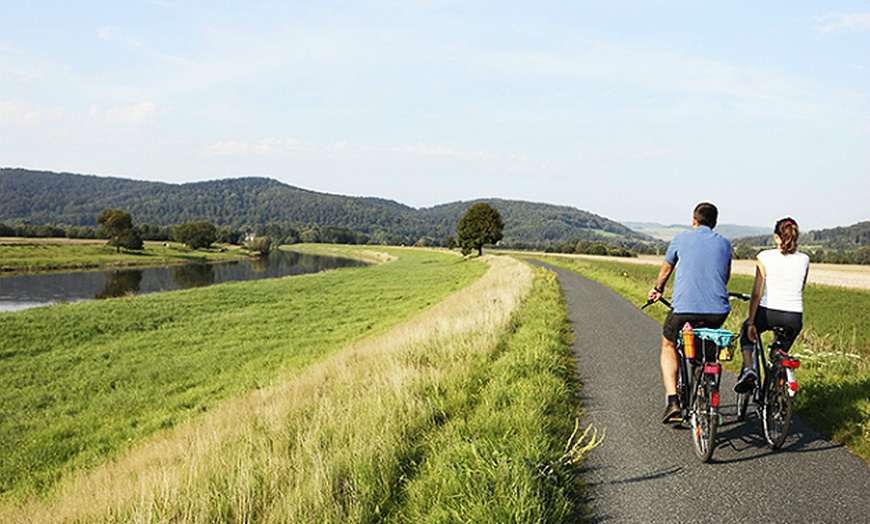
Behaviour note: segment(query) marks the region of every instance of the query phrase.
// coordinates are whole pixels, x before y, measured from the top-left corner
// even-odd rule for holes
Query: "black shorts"
[[[713,314],[675,314],[672,309],[668,314],[663,325],[663,337],[676,344],[678,336],[683,327],[687,322],[694,328],[708,328],[715,329],[720,327],[728,317],[729,313]]]
[[[756,313],[755,324],[758,335],[770,330],[774,326],[781,326],[789,328],[791,332],[780,340],[786,353],[790,349],[802,328],[802,313],[796,312],[789,312],[759,307]],[[747,335],[747,320],[742,324],[740,336],[741,348],[745,347],[749,348],[752,344]]]

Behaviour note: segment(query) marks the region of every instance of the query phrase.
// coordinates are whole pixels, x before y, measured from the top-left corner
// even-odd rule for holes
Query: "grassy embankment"
[[[800,387],[797,397],[797,411],[802,418],[827,435],[848,446],[855,453],[870,461],[870,291],[812,285],[807,286],[804,295],[804,329],[791,352],[802,360],[797,376]],[[659,267],[570,257],[540,257],[554,265],[580,273],[613,289],[635,304],[643,304],[658,272]],[[724,328],[736,331],[748,314],[748,302],[732,301],[733,310]],[[730,291],[751,293],[753,278],[734,274],[729,285]],[[658,321],[663,321],[667,311],[664,306],[654,306],[646,309]],[[738,372],[741,360],[738,351],[726,368]],[[763,337],[766,345],[770,340],[769,332]],[[664,295],[670,296],[672,281]]]
[[[577,477],[571,473],[571,462],[583,455],[588,438],[572,433],[577,406],[567,320],[556,281],[508,258],[494,258],[485,277],[483,263],[414,250],[395,250],[398,260],[386,265],[276,280],[226,284],[202,289],[52,307],[0,315],[0,376],[4,382],[0,436],[2,521],[277,522],[425,522],[452,518],[478,522],[532,521],[555,522],[578,510]]]
[[[176,242],[145,242],[144,250],[115,252],[115,248],[106,245],[105,241],[77,242],[61,239],[16,239],[0,239],[0,272],[27,272],[88,269],[87,268],[162,265],[200,261],[214,262],[249,257],[250,253],[237,246],[226,246],[226,252],[220,247],[207,250],[192,250]]]

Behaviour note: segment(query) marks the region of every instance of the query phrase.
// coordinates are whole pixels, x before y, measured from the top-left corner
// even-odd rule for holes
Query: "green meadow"
[[[598,440],[592,428],[580,429],[569,329],[564,304],[554,276],[506,256],[469,260],[441,252],[377,248],[392,255],[389,263],[274,280],[233,283],[177,292],[46,307],[0,314],[0,454],[0,520],[7,522],[437,522],[456,520],[479,522],[559,522],[583,512],[576,466]],[[371,259],[376,255],[357,247],[335,249]]]
[[[103,241],[74,241],[66,239],[0,239],[0,272],[27,272],[81,269],[114,266],[134,266],[161,265],[199,261],[217,261],[251,256],[248,252],[236,246],[228,246],[225,250],[220,247],[204,250],[192,250],[176,242],[146,242],[142,251],[129,251],[123,250],[119,253]]]
[[[797,412],[806,421],[830,437],[847,446],[870,462],[870,364],[870,291],[809,284],[804,293],[804,329],[790,352],[802,360],[797,375],[800,386],[797,397]],[[635,304],[643,305],[659,270],[657,266],[575,257],[548,256],[541,259],[556,266],[580,273],[613,289]],[[732,312],[723,327],[736,332],[748,314],[748,302],[732,301]],[[733,275],[728,287],[733,292],[751,293],[753,280],[750,276]],[[654,305],[644,310],[661,322],[668,311],[664,306]],[[735,351],[735,358],[725,366],[736,373],[741,363],[739,352]],[[672,282],[669,283],[664,295],[670,296]],[[770,333],[763,336],[766,345],[770,342]],[[650,341],[656,348],[658,342]]]

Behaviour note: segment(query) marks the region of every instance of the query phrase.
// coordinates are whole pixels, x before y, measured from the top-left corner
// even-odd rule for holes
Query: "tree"
[[[256,237],[249,242],[246,243],[246,248],[250,251],[258,256],[265,256],[269,254],[271,250],[272,244],[270,237],[265,236]]]
[[[97,222],[100,226],[102,234],[110,239],[108,244],[115,247],[117,253],[122,248],[133,250],[139,250],[143,249],[143,242],[139,233],[133,226],[131,214],[125,211],[117,209],[105,209],[97,218]]]
[[[457,230],[458,242],[463,254],[467,255],[476,248],[478,255],[482,255],[482,245],[487,244],[495,244],[503,238],[502,233],[504,223],[499,212],[493,207],[486,203],[479,203],[471,206],[459,221]]]
[[[217,227],[205,221],[198,221],[196,222],[190,222],[179,225],[175,230],[174,234],[175,240],[182,243],[195,250],[201,248],[208,248],[217,240]]]

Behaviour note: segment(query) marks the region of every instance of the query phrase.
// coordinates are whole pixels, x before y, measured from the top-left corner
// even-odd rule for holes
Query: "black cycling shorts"
[[[668,314],[663,325],[663,337],[676,344],[679,334],[683,327],[687,322],[694,328],[708,328],[715,329],[720,327],[728,317],[729,313],[715,314],[677,314],[672,310]]]
[[[791,333],[782,339],[783,348],[786,352],[790,349],[802,328],[802,313],[798,312],[790,312],[759,307],[756,313],[755,322],[756,329],[758,334],[768,331],[774,326],[782,326],[790,329]],[[741,328],[741,348],[753,345],[746,334],[748,318],[743,324]]]

